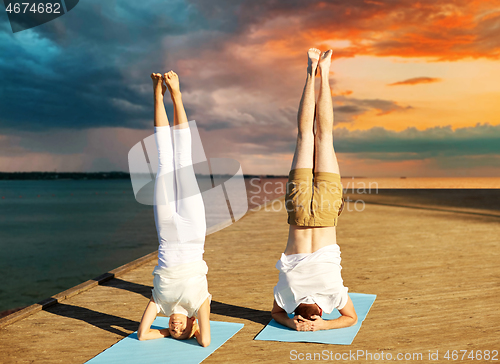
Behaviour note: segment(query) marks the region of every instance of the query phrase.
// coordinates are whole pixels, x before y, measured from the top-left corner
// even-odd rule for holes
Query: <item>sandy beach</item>
[[[363,351],[372,354],[422,354],[421,362],[426,362],[430,353],[438,353],[440,362],[447,362],[444,356],[448,350],[483,351],[499,351],[500,321],[498,307],[500,269],[498,263],[500,252],[500,190],[379,190],[377,194],[347,194],[352,201],[341,216],[338,229],[338,242],[341,248],[344,284],[353,292],[376,294],[377,299],[351,346],[256,341],[252,340],[270,320],[273,289],[279,274],[274,266],[285,246],[287,235],[286,213],[280,200],[257,211],[250,212],[236,224],[207,237],[205,259],[209,267],[209,290],[213,294],[211,320],[245,323],[244,328],[207,359],[206,363],[274,363],[295,362],[289,352],[308,353]],[[137,329],[139,321],[150,296],[153,269],[157,261],[153,259],[125,274],[0,329],[0,351],[3,363],[83,363]],[[363,357],[352,362],[372,362]]]

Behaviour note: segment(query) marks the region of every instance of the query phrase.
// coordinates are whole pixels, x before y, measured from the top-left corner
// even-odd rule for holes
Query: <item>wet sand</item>
[[[349,194],[351,200],[365,200],[363,211],[356,211],[353,201],[348,205],[339,222],[338,241],[342,252],[343,280],[351,292],[378,294],[377,298],[352,345],[348,346],[257,341],[253,339],[270,319],[273,288],[279,275],[274,266],[285,246],[287,235],[286,214],[280,201],[257,212],[251,212],[235,224],[207,238],[205,258],[209,267],[209,289],[213,296],[212,320],[244,323],[245,327],[207,359],[205,363],[277,363],[292,362],[290,352],[346,354],[360,350],[374,355],[423,354],[421,362],[428,362],[429,352],[438,352],[440,362],[448,362],[444,357],[447,350],[483,350],[499,350],[500,316],[497,306],[500,295],[500,214],[495,206],[500,194],[498,190],[485,194],[472,191],[435,194],[412,190],[394,192],[389,190],[370,195]],[[83,363],[135,330],[150,296],[153,269],[156,263],[154,259],[125,274],[0,329],[0,353],[3,363]],[[362,358],[350,362],[384,362]],[[493,202],[488,204],[471,202],[481,200]]]

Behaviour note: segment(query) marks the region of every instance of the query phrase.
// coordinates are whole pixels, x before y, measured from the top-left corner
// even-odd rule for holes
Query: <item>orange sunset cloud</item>
[[[426,57],[436,61],[485,58],[496,59],[500,58],[500,5],[498,1],[484,0],[433,1],[429,0],[413,2],[397,0],[392,2],[372,1],[345,1],[341,2],[315,1],[291,4],[283,1],[270,3],[265,1],[245,2],[238,13],[241,24],[241,31],[249,31],[251,35],[251,44],[269,42],[269,46],[277,52],[285,51],[293,55],[300,49],[313,43],[321,49],[331,47],[335,49],[334,57],[352,57],[358,55],[413,57]],[[255,19],[250,14],[255,13],[257,7],[261,8],[261,19]]]
[[[440,82],[441,80],[440,78],[422,77],[414,77],[416,78],[411,78],[406,80],[388,84],[388,86],[405,85],[413,85],[425,83],[429,83]]]

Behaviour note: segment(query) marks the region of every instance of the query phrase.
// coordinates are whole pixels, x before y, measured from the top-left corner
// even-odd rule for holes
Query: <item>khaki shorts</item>
[[[287,191],[285,199],[285,204],[288,214],[288,224],[300,226],[336,226],[338,218],[343,208],[343,193],[340,175],[336,173],[322,172],[314,172],[308,168],[295,169],[290,171],[287,187]]]

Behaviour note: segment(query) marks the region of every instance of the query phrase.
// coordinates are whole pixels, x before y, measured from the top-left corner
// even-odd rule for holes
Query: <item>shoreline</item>
[[[68,289],[31,305],[5,310],[0,313],[0,329],[22,319],[32,315],[41,310],[61,302],[78,294],[88,290],[115,278],[122,276],[130,271],[150,262],[157,258],[158,251],[156,250],[148,254],[100,275],[94,278],[81,283]],[[264,208],[269,205],[284,198],[284,195],[261,205],[250,208],[245,215],[246,216],[257,212],[256,207]],[[208,234],[211,234],[210,230],[215,231],[219,230],[217,225],[208,230]]]
[[[342,253],[342,279],[351,292],[377,294],[377,299],[350,348],[322,344],[257,341],[252,339],[271,321],[272,293],[278,277],[275,265],[286,245],[288,231],[286,211],[277,203],[247,214],[236,223],[207,237],[204,258],[210,268],[207,277],[212,297],[211,320],[242,323],[244,327],[207,359],[207,363],[250,362],[272,363],[289,361],[290,351],[305,352],[328,350],[342,352],[362,350],[378,354],[390,352],[393,358],[399,353],[445,353],[455,347],[476,351],[491,350],[497,344],[496,333],[500,320],[497,308],[497,299],[500,289],[495,280],[499,273],[497,261],[500,229],[498,216],[472,215],[470,208],[463,212],[438,210],[446,203],[451,205],[457,196],[444,194],[438,201],[434,190],[421,197],[411,190],[408,199],[400,195],[401,191],[382,191],[377,195],[366,196],[366,209],[361,212],[344,210],[336,233]],[[25,362],[85,362],[116,343],[136,330],[151,294],[152,272],[157,262],[151,260],[122,275],[92,287],[3,328],[0,343],[5,364]],[[464,194],[457,200],[466,207],[469,199]],[[391,201],[399,206],[387,206],[388,199],[400,199]],[[426,201],[430,202],[423,208],[413,208]],[[26,331],[31,336],[26,341]],[[350,195],[353,199],[361,196]]]
[[[357,193],[352,190],[345,192],[347,202],[345,210],[352,211],[359,210],[359,201],[363,201],[363,205],[368,204],[392,207],[398,207],[420,209],[500,218],[500,189],[386,189],[380,188],[374,193]],[[148,254],[75,286],[30,305],[8,309],[0,312],[0,328],[23,318],[72,296],[94,287],[129,271],[156,258],[157,250]],[[277,201],[281,201],[285,197],[282,195],[268,201],[264,200],[257,204],[249,204],[248,214],[259,212]]]
[[[430,209],[435,211],[450,212],[473,215],[500,217],[500,189],[395,189],[385,189],[381,188],[373,194],[357,193],[350,190],[345,194],[347,201],[346,209],[355,211],[359,206],[360,199],[365,204],[372,204],[391,207],[404,207],[422,209]],[[136,267],[136,263],[158,252],[155,251],[101,275],[31,305],[12,308],[0,312],[0,327],[3,327],[3,320],[12,319],[12,314],[22,318],[28,316],[27,312],[35,312],[40,309],[60,301],[61,297],[71,296],[76,287],[82,291],[113,278],[113,275],[126,273],[126,267]],[[247,214],[257,212],[276,201],[280,201],[285,196],[279,196],[271,200],[262,201],[258,204],[250,204]]]
[[[500,189],[489,190],[485,189],[385,189],[381,188],[374,194],[359,193],[348,191],[345,195],[348,200],[346,209],[354,210],[359,209],[356,202],[361,200],[365,204],[372,204],[391,207],[402,207],[422,209],[430,209],[435,211],[452,212],[464,214],[500,217]],[[0,327],[5,326],[4,321],[14,322],[27,316],[41,309],[61,301],[63,297],[68,297],[93,287],[128,271],[141,264],[146,263],[156,255],[157,250],[94,278],[31,305],[8,309],[0,312]],[[255,205],[250,204],[247,214],[257,212],[273,204],[273,202],[282,200],[285,196],[280,196],[271,200]]]
[[[500,177],[391,177],[341,176],[344,189],[355,188],[405,189],[500,189]],[[126,180],[130,181],[131,178],[129,172],[0,172],[0,181],[38,181],[113,181]],[[242,177],[247,181],[256,179],[259,180],[287,180],[289,175],[267,175],[245,174]],[[212,175],[212,177],[220,179],[230,179],[233,175],[223,174],[218,175]],[[210,178],[211,175],[197,174],[197,178]],[[145,179],[150,178],[150,175],[145,175]]]
[[[61,302],[78,294],[88,290],[106,282],[112,279],[120,276],[132,270],[157,258],[157,251],[155,251],[112,270],[102,274],[95,278],[84,282],[36,303],[20,308],[9,314],[0,318],[0,329],[22,319],[32,315],[41,310]],[[1,313],[5,312],[11,310],[6,310]]]

